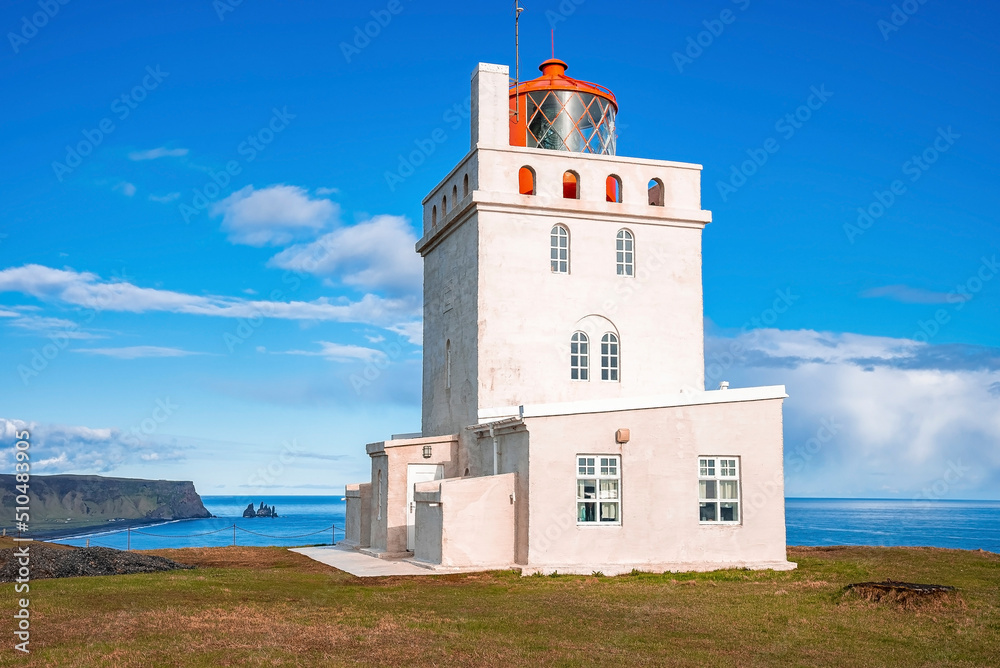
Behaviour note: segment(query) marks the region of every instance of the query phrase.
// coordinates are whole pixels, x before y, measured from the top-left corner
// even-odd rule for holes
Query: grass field
[[[13,651],[14,585],[3,584],[7,612],[0,614],[0,636],[7,645],[0,654],[0,666],[323,666],[356,665],[403,666],[579,666],[1000,666],[1000,554],[924,548],[789,548],[789,559],[800,564],[796,571],[781,573],[734,570],[703,574],[520,577],[510,572],[407,578],[359,579],[280,548],[216,548],[155,551],[160,555],[199,566],[197,570],[138,575],[38,581],[31,583],[31,656]],[[914,607],[863,601],[842,590],[847,583],[886,579],[955,585],[959,594]]]

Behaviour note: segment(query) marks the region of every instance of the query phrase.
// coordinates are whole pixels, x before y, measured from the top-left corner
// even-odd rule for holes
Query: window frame
[[[742,524],[742,470],[740,457],[731,455],[702,455],[697,458],[698,476],[699,525],[724,525],[737,526]],[[727,505],[734,506],[736,520],[722,520],[723,506]],[[729,497],[723,498],[723,487],[722,483],[735,483],[735,498]],[[714,519],[705,519],[703,510],[707,506],[714,507]],[[710,496],[709,490],[713,490],[714,496]],[[714,483],[714,485],[705,484],[701,483]]]
[[[619,336],[613,332],[606,332],[601,339],[600,358],[601,356],[601,380],[605,382],[620,382],[620,369],[621,347]]]
[[[635,236],[628,228],[621,228],[616,235],[616,274],[622,277],[635,278]]]
[[[570,356],[570,379],[579,382],[589,382],[590,344],[589,336],[585,332],[578,330],[571,335]]]
[[[570,253],[571,249],[570,244],[570,234],[568,229],[565,225],[557,224],[552,227],[550,231],[550,269],[553,274],[564,274],[568,275],[570,272]]]
[[[595,454],[577,454],[575,458],[576,464],[575,484],[576,488],[576,514],[578,526],[622,526],[622,456],[617,454]],[[604,520],[605,506],[613,507],[614,519]],[[581,510],[586,517],[586,511],[582,506],[593,505],[590,515],[593,519],[581,519]],[[592,496],[588,496],[586,481],[594,481]],[[606,493],[602,482],[608,483],[608,494],[612,491],[613,482],[613,496],[602,496]]]

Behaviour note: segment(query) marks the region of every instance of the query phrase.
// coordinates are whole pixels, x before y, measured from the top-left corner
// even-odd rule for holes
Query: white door
[[[407,550],[413,551],[415,542],[415,513],[416,505],[414,501],[414,487],[416,483],[443,479],[443,465],[423,464],[409,464],[407,470]]]

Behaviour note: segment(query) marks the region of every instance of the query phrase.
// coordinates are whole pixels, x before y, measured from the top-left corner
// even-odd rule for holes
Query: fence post
[[[336,545],[335,538],[335,532],[336,528],[334,524],[332,527],[331,536],[331,545],[334,546]]]
[[[130,527],[127,527],[127,550],[125,551],[130,551],[130,541],[131,531]]]

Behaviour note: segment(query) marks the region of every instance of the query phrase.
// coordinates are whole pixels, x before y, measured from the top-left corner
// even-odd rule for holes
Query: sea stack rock
[[[245,518],[249,518],[256,517],[256,513],[254,510],[254,508],[252,501],[244,511],[242,515]]]

